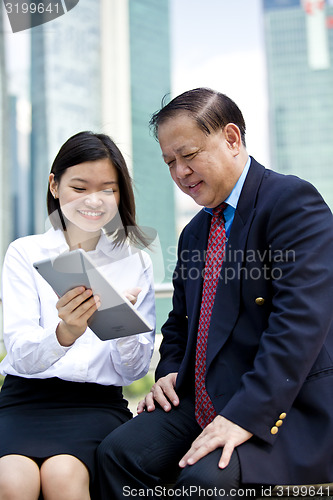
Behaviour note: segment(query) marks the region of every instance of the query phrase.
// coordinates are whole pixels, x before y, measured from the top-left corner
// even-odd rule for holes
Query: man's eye
[[[168,167],[170,168],[174,165],[175,161],[176,160],[172,160],[168,162],[167,163]]]
[[[185,158],[190,159],[194,158],[196,154],[196,152],[192,152],[194,153],[190,153],[184,156]]]

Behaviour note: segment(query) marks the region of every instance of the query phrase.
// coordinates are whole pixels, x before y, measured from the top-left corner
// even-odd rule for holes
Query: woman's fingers
[[[87,298],[93,292],[89,289],[84,288],[86,287],[80,286],[82,287],[77,287],[72,289],[67,292],[61,297],[59,299],[56,306],[57,308],[58,309],[65,306],[70,303],[73,299],[80,297],[85,293]]]
[[[99,296],[92,296],[92,290],[81,287],[76,287],[65,294],[57,301],[58,316],[62,321],[58,326],[57,331],[58,339],[62,345],[69,345],[84,333],[87,327],[87,323],[92,314],[101,306]]]

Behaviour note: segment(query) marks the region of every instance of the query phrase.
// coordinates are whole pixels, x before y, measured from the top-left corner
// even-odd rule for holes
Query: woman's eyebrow
[[[71,179],[71,182],[77,182],[88,183],[89,181],[85,179],[82,179],[78,177],[75,177]],[[104,185],[113,184],[118,184],[118,182],[113,180],[111,181],[112,180],[101,183]]]

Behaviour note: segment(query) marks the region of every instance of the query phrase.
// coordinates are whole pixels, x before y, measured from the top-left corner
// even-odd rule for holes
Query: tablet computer
[[[34,267],[40,274],[52,287],[58,296],[62,296],[68,291],[78,286],[83,286],[92,289],[93,293],[98,295],[101,301],[101,305],[98,310],[94,312],[87,324],[101,340],[108,340],[112,339],[150,331],[152,328],[134,307],[128,299],[121,294],[99,270],[95,267],[94,263],[87,253],[82,249],[78,249],[73,251],[64,253],[53,259],[47,259],[33,263]]]

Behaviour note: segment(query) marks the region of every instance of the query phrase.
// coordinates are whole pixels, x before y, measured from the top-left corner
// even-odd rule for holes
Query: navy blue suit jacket
[[[242,481],[248,483],[287,484],[304,484],[333,481],[333,222],[331,212],[315,188],[310,184],[294,176],[285,176],[266,169],[253,159],[240,196],[230,234],[212,313],[207,350],[206,387],[217,412],[254,434],[250,440],[237,448],[241,464]],[[182,396],[193,392],[195,348],[202,291],[204,262],[211,216],[202,209],[184,229],[179,239],[178,260],[174,275],[173,308],[162,330],[161,359],[156,372],[156,378],[178,371],[176,391]]]

